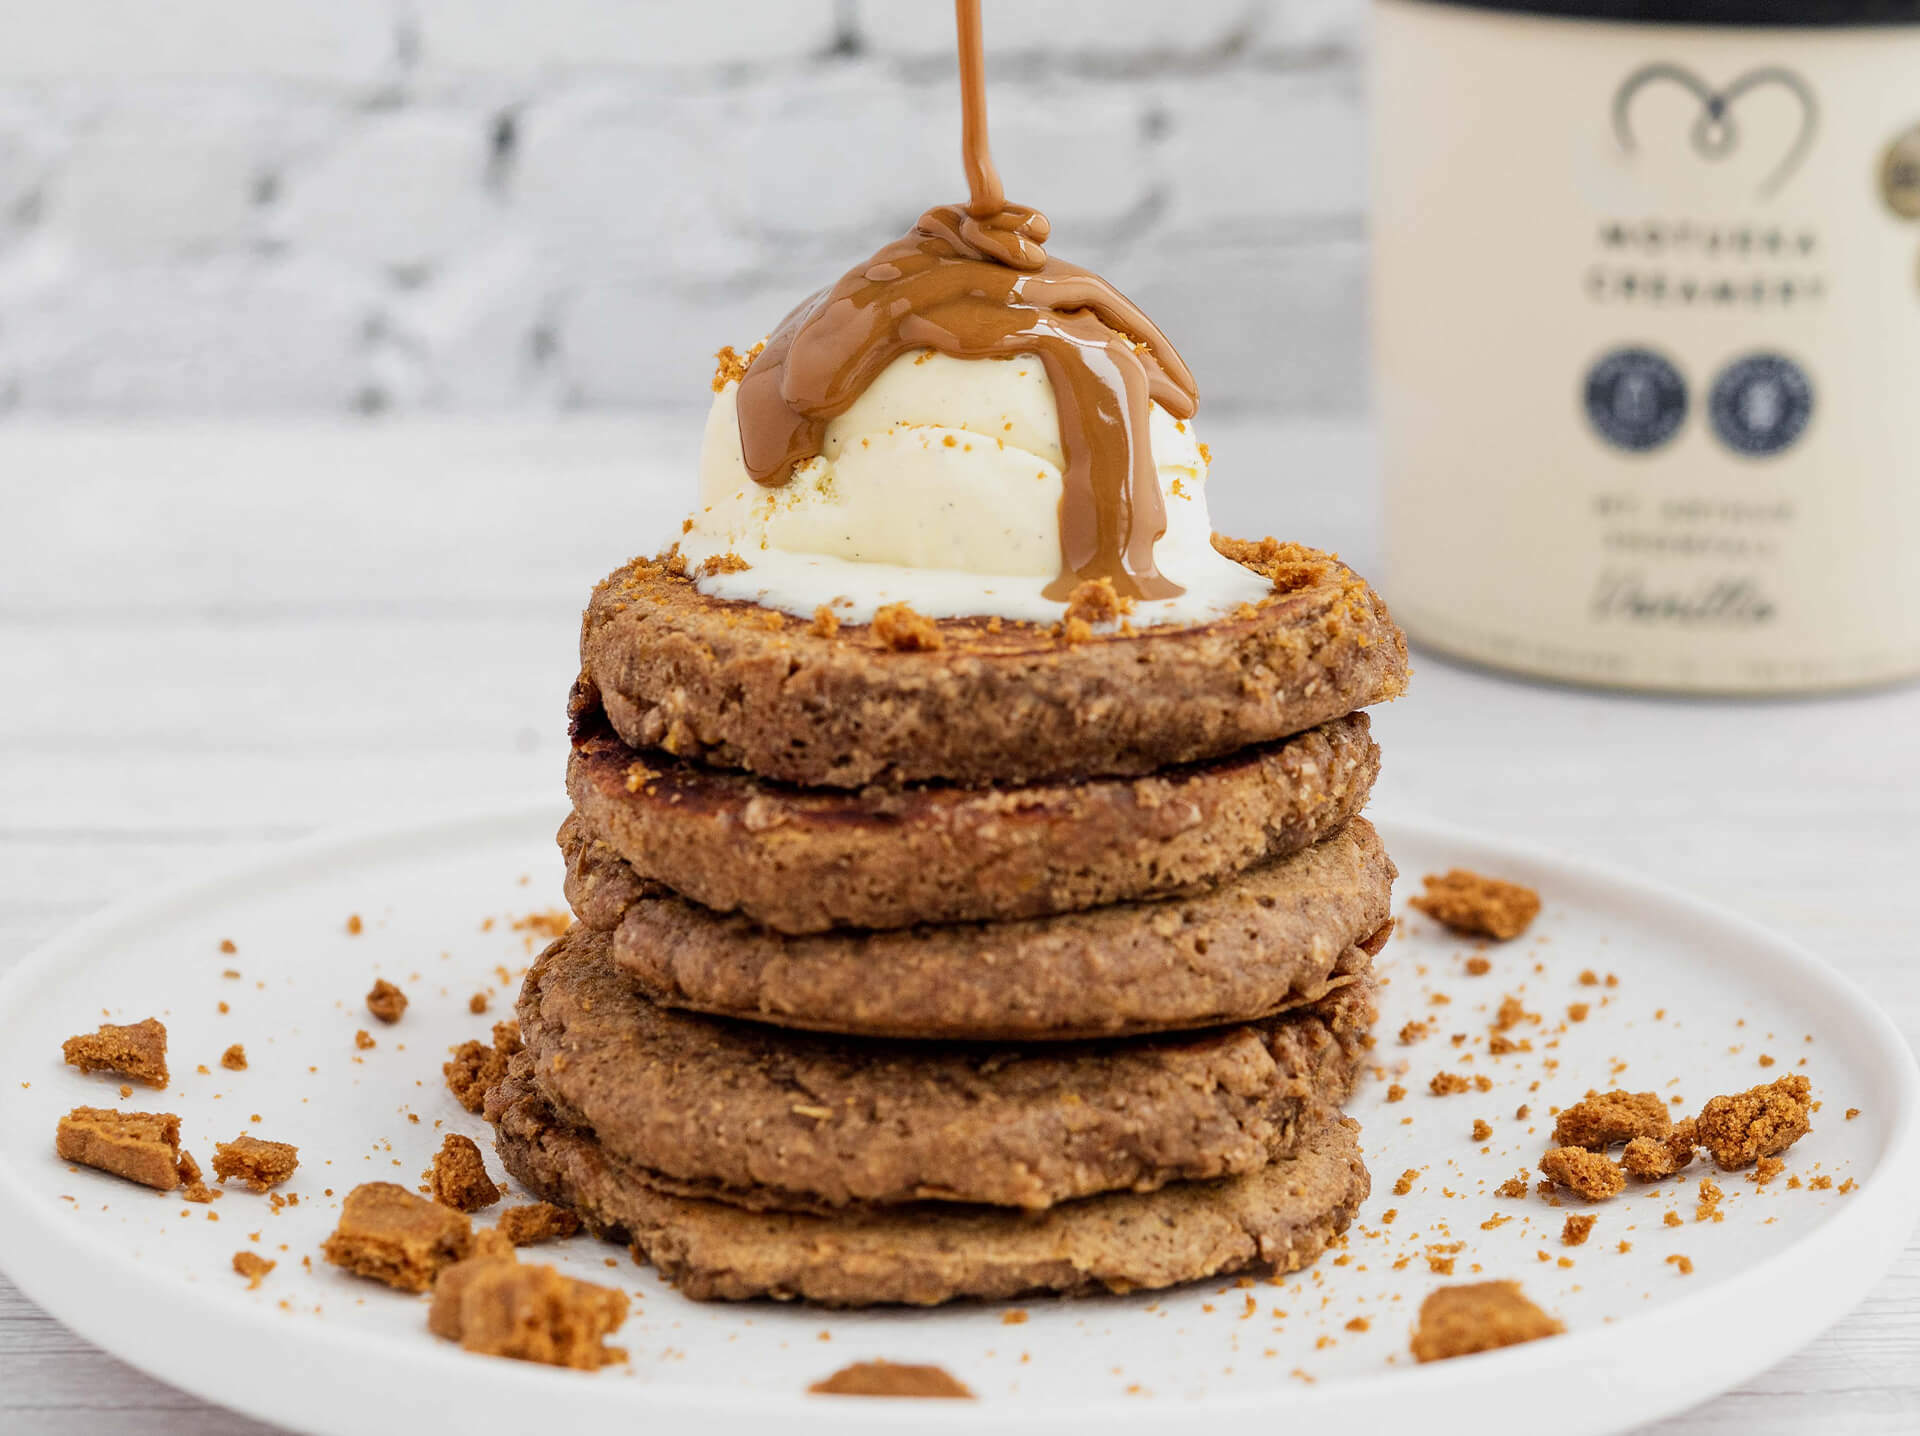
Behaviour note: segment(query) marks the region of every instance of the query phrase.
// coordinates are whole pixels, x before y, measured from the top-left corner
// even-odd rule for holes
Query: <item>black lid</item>
[[[1657,24],[1768,27],[1894,26],[1920,23],[1920,0],[1433,0],[1471,8],[1563,18]]]

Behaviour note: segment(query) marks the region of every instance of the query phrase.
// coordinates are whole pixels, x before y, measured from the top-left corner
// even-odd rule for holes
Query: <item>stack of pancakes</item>
[[[1150,1288],[1246,1270],[1297,1270],[1343,1230],[1369,1187],[1352,1123],[1339,1114],[1371,1039],[1371,960],[1386,937],[1393,866],[1361,812],[1379,765],[1363,706],[1396,695],[1406,682],[1406,645],[1375,594],[1334,559],[1271,542],[1222,548],[1274,582],[1270,598],[1204,627],[1083,633],[989,620],[839,625],[705,596],[677,564],[635,561],[599,586],[585,617],[568,784],[574,811],[560,832],[576,926],[533,966],[518,1004],[524,1048],[486,1102],[507,1167],[530,1188],[634,1249],[694,1298],[786,1297],[841,1305]]]

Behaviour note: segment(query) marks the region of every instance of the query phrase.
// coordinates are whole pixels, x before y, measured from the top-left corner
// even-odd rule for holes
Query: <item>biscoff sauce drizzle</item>
[[[1198,400],[1191,375],[1159,328],[1105,279],[1045,253],[1050,225],[1037,210],[1007,203],[988,148],[979,0],[956,0],[968,205],[935,207],[920,218],[910,232],[789,313],[741,378],[736,400],[743,458],[753,480],[770,487],[786,483],[795,464],[820,454],[829,422],[850,407],[884,368],[906,352],[926,347],[962,360],[1037,355],[1056,394],[1064,462],[1060,520],[1062,570],[1045,595],[1063,602],[1080,582],[1107,578],[1125,598],[1161,600],[1184,592],[1155,567],[1153,549],[1167,525],[1149,438],[1150,401],[1180,420],[1192,417]]]

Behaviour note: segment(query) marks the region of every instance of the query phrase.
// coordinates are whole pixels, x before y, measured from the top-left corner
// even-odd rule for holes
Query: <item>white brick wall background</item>
[[[753,340],[799,298],[901,231],[926,204],[963,196],[949,5],[943,0],[20,0],[0,0],[0,413],[217,413],[594,408],[701,404],[714,348]],[[993,142],[1011,194],[1050,212],[1058,252],[1107,273],[1158,318],[1197,369],[1209,409],[1342,412],[1364,405],[1364,151],[1360,75],[1367,0],[987,0]]]

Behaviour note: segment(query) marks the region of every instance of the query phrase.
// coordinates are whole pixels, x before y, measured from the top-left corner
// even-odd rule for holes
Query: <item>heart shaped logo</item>
[[[1785,153],[1763,181],[1758,192],[1763,199],[1777,192],[1805,161],[1818,129],[1819,106],[1811,87],[1798,75],[1782,67],[1766,67],[1749,71],[1717,90],[1692,70],[1669,61],[1648,65],[1630,75],[1616,92],[1613,108],[1614,131],[1623,149],[1630,154],[1640,149],[1632,118],[1635,101],[1652,87],[1677,86],[1698,101],[1699,111],[1688,131],[1693,152],[1709,162],[1722,161],[1740,150],[1743,135],[1734,111],[1740,99],[1757,91],[1778,88],[1793,97],[1799,107],[1799,124]]]

